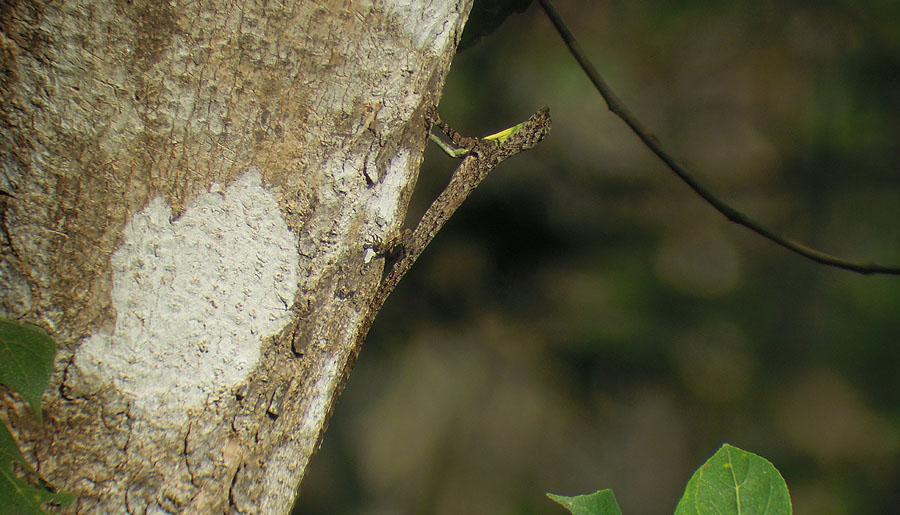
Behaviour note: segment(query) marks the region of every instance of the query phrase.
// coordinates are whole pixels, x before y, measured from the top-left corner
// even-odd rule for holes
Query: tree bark
[[[472,0],[314,0],[260,3],[79,0],[59,3],[5,2],[0,6],[2,56],[0,130],[2,134],[0,314],[42,325],[60,346],[54,379],[44,398],[44,424],[33,421],[23,404],[7,392],[0,393],[0,413],[10,422],[23,450],[45,480],[78,496],[74,510],[97,512],[284,512],[289,509],[353,360],[353,345],[384,264],[371,249],[400,228],[419,167],[425,140],[424,113],[436,103]]]

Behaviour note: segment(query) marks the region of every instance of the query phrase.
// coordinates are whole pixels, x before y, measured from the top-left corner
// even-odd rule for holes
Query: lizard
[[[463,137],[443,121],[435,111],[426,117],[429,138],[450,156],[462,159],[445,187],[426,210],[414,229],[403,229],[397,237],[382,248],[380,252],[389,259],[381,280],[374,295],[368,303],[353,351],[358,352],[377,314],[398,284],[449,219],[493,169],[510,157],[532,148],[543,139],[550,130],[551,124],[549,109],[544,107],[527,120],[501,132],[480,138]],[[455,148],[451,147],[433,133],[433,128],[437,128],[450,139]]]

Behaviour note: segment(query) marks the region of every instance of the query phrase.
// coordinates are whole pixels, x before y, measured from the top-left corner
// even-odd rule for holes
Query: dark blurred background
[[[555,127],[545,143],[501,166],[462,208],[399,287],[379,317],[302,488],[298,514],[510,514],[565,513],[544,497],[546,491],[570,495],[613,487],[625,514],[671,514],[691,473],[725,441],[773,460],[789,483],[796,514],[900,513],[900,277],[866,277],[809,263],[724,220],[673,177],[605,107],[536,4],[456,58],[441,104],[442,117],[466,135],[487,135],[522,120],[542,105],[550,105]],[[784,234],[847,258],[900,263],[900,3],[896,1],[556,1],[588,54],[626,103],[697,176],[729,203]],[[442,187],[455,163],[430,144],[409,219],[412,224]]]

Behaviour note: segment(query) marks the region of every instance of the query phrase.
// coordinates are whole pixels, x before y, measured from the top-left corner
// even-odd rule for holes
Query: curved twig
[[[781,236],[733,208],[718,198],[689,173],[687,169],[666,151],[659,142],[627,108],[600,75],[584,53],[573,35],[550,0],[539,0],[542,7],[573,56],[604,99],[609,110],[625,122],[646,146],[673,172],[699,196],[730,221],[746,228],[768,240],[806,258],[824,265],[864,274],[879,274],[900,275],[900,266],[888,266],[871,263],[869,264],[851,261],[831,255]]]

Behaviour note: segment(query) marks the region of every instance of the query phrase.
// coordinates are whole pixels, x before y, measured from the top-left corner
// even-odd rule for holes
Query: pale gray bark
[[[45,397],[45,424],[34,423],[21,403],[3,393],[0,414],[10,421],[29,459],[48,481],[79,496],[73,510],[112,512],[286,512],[316,448],[352,360],[351,348],[383,264],[370,248],[400,227],[419,166],[425,139],[424,112],[436,102],[472,0],[375,0],[244,3],[81,0],[54,4],[11,3],[2,8],[1,128],[2,202],[1,312],[45,327],[61,346],[55,377]],[[298,337],[303,355],[292,353],[290,340]]]

